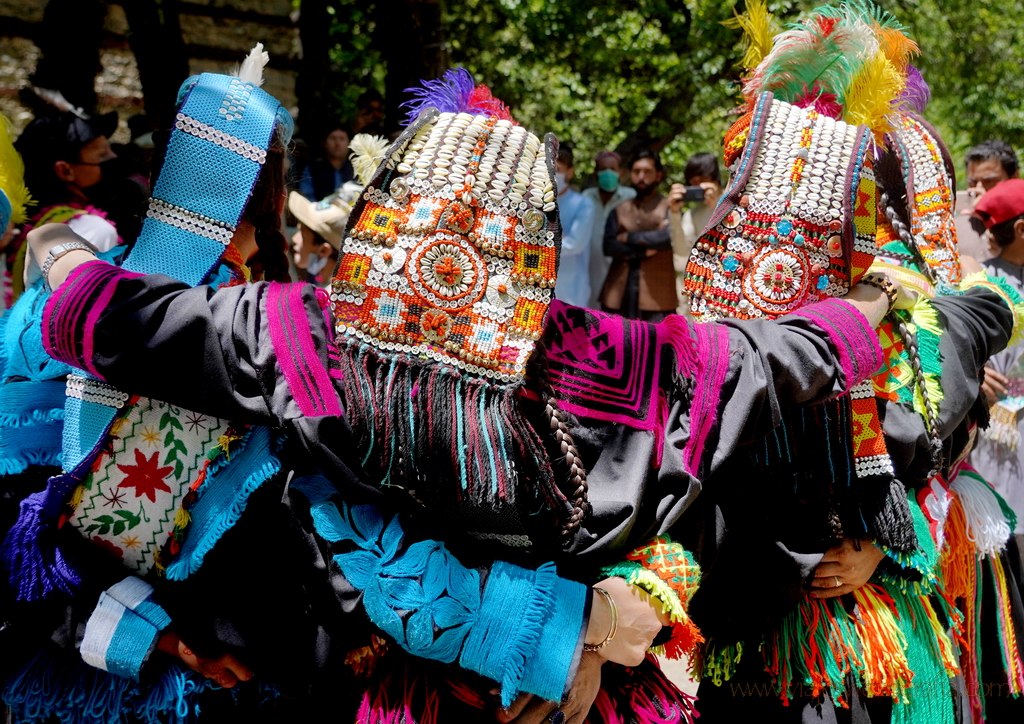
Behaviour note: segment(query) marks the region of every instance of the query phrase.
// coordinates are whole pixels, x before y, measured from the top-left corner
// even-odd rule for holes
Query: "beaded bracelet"
[[[869,273],[860,278],[860,282],[876,288],[882,291],[885,295],[887,299],[887,313],[892,311],[895,306],[898,296],[898,290],[895,284],[887,277],[881,274],[873,273]]]
[[[609,592],[603,588],[594,585],[593,590],[603,596],[609,605],[611,618],[611,623],[606,637],[598,644],[584,644],[584,651],[597,651],[602,649],[608,645],[613,639],[617,631],[617,608],[613,598]]]

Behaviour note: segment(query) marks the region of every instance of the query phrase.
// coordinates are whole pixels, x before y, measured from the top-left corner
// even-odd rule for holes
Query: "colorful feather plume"
[[[912,65],[907,66],[905,87],[898,101],[898,105],[903,109],[922,115],[931,99],[931,92],[929,86],[918,69]]]
[[[918,50],[917,44],[905,34],[904,29],[891,15],[866,0],[852,0],[838,6],[817,8],[808,18],[774,37],[772,48],[760,61],[744,84],[744,94],[750,101],[762,92],[770,91],[779,99],[803,107],[812,107],[821,113],[852,123],[868,125],[878,138],[890,128],[889,116],[903,107],[902,97],[908,83],[909,60]],[[750,3],[754,12],[764,16],[767,12],[760,3]],[[762,17],[757,22],[759,28],[771,23]]]
[[[866,125],[877,133],[885,133],[892,129],[889,118],[894,108],[894,101],[900,97],[905,86],[905,76],[901,75],[896,68],[882,53],[878,53],[865,63],[853,80],[846,94],[844,120],[859,125]]]
[[[467,113],[514,121],[506,104],[493,96],[489,88],[482,84],[475,84],[473,76],[462,66],[447,70],[441,78],[423,81],[420,87],[405,89],[411,95],[410,99],[401,105],[407,110],[407,121],[411,124],[423,110],[433,107],[442,112]]]
[[[24,165],[21,157],[15,149],[13,143],[13,134],[9,120],[4,116],[0,115],[0,188],[6,195],[11,207],[10,221],[19,224],[26,220],[25,207],[33,203],[29,191],[24,182]],[[0,229],[1,236],[5,229]]]

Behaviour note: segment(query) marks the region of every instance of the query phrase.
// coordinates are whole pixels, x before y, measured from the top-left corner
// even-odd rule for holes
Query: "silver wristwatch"
[[[59,244],[51,248],[41,268],[41,274],[47,287],[50,288],[48,277],[49,272],[55,262],[63,256],[74,250],[80,250],[89,252],[91,254],[95,255],[95,249],[86,242],[78,240],[74,240]]]

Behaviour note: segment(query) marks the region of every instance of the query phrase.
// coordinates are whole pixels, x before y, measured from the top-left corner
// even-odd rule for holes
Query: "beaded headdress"
[[[955,221],[955,184],[946,160],[943,143],[937,134],[921,117],[908,113],[900,116],[887,138],[888,144],[898,158],[905,187],[906,207],[910,219],[909,235],[898,233],[894,227],[903,220],[890,218],[888,193],[881,201],[887,218],[880,219],[877,240],[883,256],[893,255],[899,260],[909,261],[935,285],[956,286],[962,278]]]
[[[220,259],[239,222],[276,132],[285,146],[289,141],[294,123],[281,102],[260,88],[262,69],[268,59],[259,43],[235,75],[205,73],[187,79],[179,91],[178,108],[162,168],[152,193],[142,231],[124,266],[129,271],[159,270],[190,285],[198,285]]]
[[[909,60],[917,48],[890,16],[863,1],[817,9],[798,24],[768,40],[765,35],[771,24],[764,2],[751,2],[761,18],[746,17],[738,24],[750,34],[747,61],[756,64],[743,84],[747,110],[725,135],[725,160],[733,175],[706,229],[691,252],[684,284],[694,317],[702,321],[724,318],[774,318],[829,296],[843,296],[874,261],[877,211],[877,164],[887,153],[882,143],[902,112]],[[876,534],[896,546],[911,546],[913,537],[901,483],[895,482],[872,386],[869,380],[853,388],[849,395],[829,403],[843,428],[814,441],[829,448],[837,459],[848,454],[851,474],[844,486],[834,474],[829,502],[846,535]],[[798,466],[806,461],[788,460],[784,463]]]
[[[757,64],[743,85],[748,110],[725,135],[725,162],[733,168],[732,178],[706,230],[692,250],[684,286],[691,299],[691,309],[696,319],[774,317],[827,296],[842,296],[867,269],[875,253],[876,187],[874,176],[875,144],[891,127],[904,88],[909,57],[917,48],[889,16],[864,4],[816,9],[807,19],[768,42],[754,32],[745,61]],[[742,27],[766,32],[767,22],[752,24],[748,21]]]
[[[685,283],[694,317],[703,321],[724,318],[775,317],[827,296],[842,296],[869,267],[874,250],[876,189],[871,164],[871,137],[868,129],[835,120],[811,108],[803,108],[778,100],[768,91],[760,95],[752,111],[746,143],[729,184],[705,231],[691,252]]]
[[[422,497],[441,486],[478,509],[496,509],[515,498],[518,478],[550,479],[540,441],[522,415],[515,395],[523,383],[553,295],[561,239],[552,177],[556,142],[550,134],[542,141],[513,120],[506,107],[460,68],[413,91],[416,98],[407,105],[412,122],[392,146],[351,214],[331,292],[348,406],[354,429],[366,431],[367,462],[387,483],[412,488]]]

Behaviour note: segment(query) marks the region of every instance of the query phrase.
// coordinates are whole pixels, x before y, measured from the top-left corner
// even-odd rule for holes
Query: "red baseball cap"
[[[980,219],[987,229],[1004,222],[1024,215],[1024,179],[1012,178],[1000,182],[981,196],[974,209],[972,215]]]

